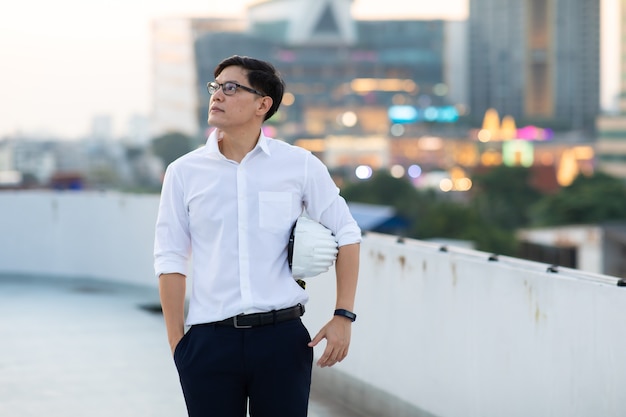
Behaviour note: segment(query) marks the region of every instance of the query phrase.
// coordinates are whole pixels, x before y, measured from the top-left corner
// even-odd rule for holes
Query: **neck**
[[[227,158],[239,162],[256,146],[260,135],[260,126],[259,128],[243,130],[227,129],[219,129],[218,134],[218,143],[221,153]]]

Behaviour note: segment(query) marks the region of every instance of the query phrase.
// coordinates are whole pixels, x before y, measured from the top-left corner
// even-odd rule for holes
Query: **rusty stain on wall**
[[[455,286],[457,285],[458,278],[457,274],[456,265],[454,262],[451,262],[452,281],[452,285]]]
[[[536,299],[534,295],[533,287],[529,284],[527,280],[524,280],[524,286],[526,287],[526,291],[529,305],[536,324],[539,324],[541,320],[546,320],[547,318],[546,314],[542,312]]]
[[[402,256],[399,256],[398,260],[402,269],[404,269],[406,264],[406,260],[405,256],[401,255]]]
[[[543,320],[545,321],[547,319],[547,315],[541,311],[538,305],[537,303],[535,306],[535,321],[538,325],[540,321]]]
[[[52,219],[54,222],[58,221],[59,217],[59,211],[58,202],[56,199],[52,199],[51,202],[52,215]]]
[[[370,250],[369,254],[370,258],[372,258],[378,263],[383,263],[385,260],[385,255],[382,253],[377,251],[371,250]]]

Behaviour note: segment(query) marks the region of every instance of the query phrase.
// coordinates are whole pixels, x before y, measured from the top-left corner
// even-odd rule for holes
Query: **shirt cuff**
[[[178,273],[187,276],[187,264],[173,261],[164,261],[160,262],[156,262],[154,267],[155,271],[156,278],[163,274],[174,273]]]
[[[350,244],[360,243],[362,241],[362,237],[360,228],[355,223],[345,226],[339,230],[336,236],[339,247],[344,246]]]

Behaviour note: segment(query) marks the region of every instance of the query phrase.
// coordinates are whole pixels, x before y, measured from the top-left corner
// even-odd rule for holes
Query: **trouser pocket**
[[[183,336],[174,349],[173,357],[175,363],[178,369],[179,368],[184,358],[185,348],[190,338],[193,327],[191,327]]]

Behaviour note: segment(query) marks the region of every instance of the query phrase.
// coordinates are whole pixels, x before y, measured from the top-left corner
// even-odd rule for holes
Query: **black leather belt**
[[[299,318],[304,314],[305,310],[304,305],[298,304],[296,306],[279,310],[274,310],[269,312],[248,314],[246,315],[243,314],[220,321],[209,323],[207,325],[228,326],[239,328],[249,328],[273,324]]]

